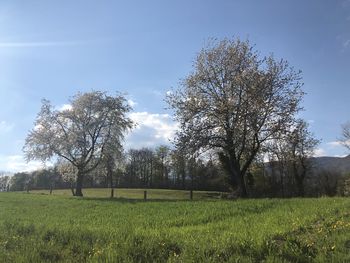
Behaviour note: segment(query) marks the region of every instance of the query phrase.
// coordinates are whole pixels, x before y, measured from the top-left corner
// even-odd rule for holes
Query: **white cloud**
[[[321,148],[317,148],[319,149],[316,149],[314,153],[314,157],[317,157],[326,156],[327,154],[325,150]]]
[[[3,133],[7,133],[11,131],[13,129],[14,125],[12,124],[10,124],[5,121],[0,121],[0,134]]]
[[[32,161],[28,163],[25,161],[23,156],[21,155],[11,155],[9,156],[0,156],[0,170],[4,171],[13,172],[19,172],[32,171],[43,168],[46,166],[41,162],[37,161]]]
[[[133,107],[137,105],[138,103],[132,100],[133,99],[128,99],[127,102],[131,107]]]
[[[339,147],[343,146],[341,142],[339,141],[331,141],[333,142],[329,142],[326,144],[332,147]]]
[[[339,141],[330,141],[332,142],[328,142],[321,145],[321,147],[315,150],[314,155],[316,157],[326,156],[335,157],[343,157],[348,155],[348,153],[346,152],[344,152],[344,145]],[[350,142],[349,140],[349,144],[350,146]]]
[[[332,148],[343,147],[345,147],[344,144],[349,145],[350,145],[350,140],[348,140],[343,142],[337,141],[328,142],[327,145],[328,145]]]
[[[135,129],[127,136],[126,141],[127,147],[132,148],[150,147],[161,144],[169,144],[170,140],[172,140],[178,127],[178,123],[174,122],[169,114],[154,114],[146,112],[133,112],[129,116],[136,124]]]

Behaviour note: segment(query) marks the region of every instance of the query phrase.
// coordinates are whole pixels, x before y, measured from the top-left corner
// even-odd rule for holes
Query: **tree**
[[[33,183],[33,177],[29,173],[23,172],[18,172],[20,173],[16,173],[11,177],[10,182],[10,190],[13,191],[22,191],[26,190],[28,192],[30,188]]]
[[[303,94],[300,72],[296,72],[285,60],[275,60],[272,56],[260,58],[248,41],[232,40],[226,39],[219,42],[215,41],[201,50],[194,63],[194,70],[182,83],[179,89],[168,95],[167,100],[171,108],[175,110],[175,115],[180,125],[180,130],[177,134],[177,140],[194,152],[200,152],[210,149],[216,149],[219,153],[221,162],[229,175],[230,185],[237,190],[238,194],[243,197],[247,196],[245,181],[245,176],[249,168],[265,142],[271,139],[280,131],[288,128],[293,123],[293,117],[300,109],[299,105]]]
[[[4,175],[0,174],[0,192],[3,191],[7,191],[9,188],[10,178],[11,180],[10,176],[6,175]]]
[[[156,156],[158,161],[159,167],[159,177],[162,187],[168,187],[169,185],[169,167],[168,169],[169,163],[170,153],[170,149],[168,146],[164,145],[161,145],[156,148]]]
[[[313,155],[316,147],[320,142],[309,130],[307,122],[298,118],[290,128],[290,130],[285,131],[282,133],[268,144],[267,150],[271,158],[269,165],[271,169],[271,175],[274,176],[274,168],[278,168],[278,172],[280,179],[280,187],[282,191],[282,196],[289,192],[295,193],[295,186],[296,188],[297,195],[302,196],[305,194],[304,184],[307,174],[312,170],[312,160],[310,159]],[[286,181],[288,175],[290,175],[290,180]]]
[[[33,185],[34,188],[45,189],[49,188],[51,193],[52,191],[56,181],[58,180],[57,175],[57,171],[53,168],[49,168],[47,169],[41,169],[31,172],[32,177],[34,182]]]
[[[104,156],[102,161],[98,167],[101,173],[106,177],[108,184],[111,189],[111,193],[109,197],[114,198],[115,187],[116,187],[121,175],[125,167],[125,157],[123,153],[112,148],[108,148]]]
[[[175,182],[173,183],[178,187],[184,189],[186,188],[186,160],[185,153],[182,151],[177,149],[173,149],[175,150],[172,150],[170,155],[171,161],[172,171],[174,178]]]
[[[348,149],[350,150],[350,122],[348,122],[342,125],[342,136],[339,141],[340,141],[340,143]]]
[[[271,180],[274,181],[277,172],[279,179],[279,184],[277,189],[281,191],[281,196],[285,198],[286,191],[285,187],[286,181],[285,183],[288,170],[288,166],[290,159],[290,153],[288,147],[288,143],[285,134],[281,134],[274,139],[270,141],[267,145],[266,153],[268,154],[269,158],[269,167],[271,171]]]
[[[74,189],[74,185],[76,181],[76,177],[77,171],[76,167],[69,162],[65,159],[61,158],[59,158],[55,166],[58,172],[62,178],[64,182],[68,183],[72,192],[73,197],[75,194]]]
[[[314,138],[313,134],[308,130],[308,123],[300,119],[296,121],[294,129],[288,133],[287,138],[289,145],[289,149],[291,156],[291,161],[293,174],[296,181],[296,184],[299,196],[304,196],[304,181],[308,171],[312,168],[310,159],[313,155],[316,147],[320,142],[318,139]]]
[[[26,139],[24,150],[27,161],[37,159],[44,161],[48,160],[55,156],[65,159],[76,169],[76,186],[74,195],[79,196],[83,196],[82,189],[84,175],[95,169],[101,161],[105,153],[106,147],[111,145],[117,149],[120,147],[125,132],[132,127],[132,121],[126,115],[131,109],[122,95],[110,96],[103,92],[94,91],[86,93],[79,93],[70,100],[70,106],[62,110],[58,110],[53,107],[48,100],[43,100],[41,110],[38,115],[34,127],[30,132]]]
[[[341,190],[339,188],[342,182],[342,174],[338,171],[333,171],[325,169],[321,169],[315,177],[316,177],[317,181],[317,187],[316,192],[318,189],[318,193],[322,195],[333,196],[337,195],[337,190]]]

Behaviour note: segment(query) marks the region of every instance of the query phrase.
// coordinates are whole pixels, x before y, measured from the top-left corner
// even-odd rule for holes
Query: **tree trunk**
[[[70,183],[70,184],[72,195],[75,196],[75,194],[73,182]]]
[[[182,171],[182,177],[181,175],[182,181],[182,188],[183,190],[186,189],[186,183],[185,185],[186,178],[185,171]]]
[[[248,195],[244,179],[244,175],[241,171],[237,170],[232,166],[232,170],[230,172],[230,179],[231,186],[233,189],[237,187],[238,189],[238,196],[244,198],[248,197]]]
[[[111,196],[109,197],[114,198],[114,191],[113,176],[113,172],[109,170],[108,173],[110,175],[108,175],[110,182],[111,192]]]
[[[286,197],[285,196],[284,186],[284,182],[283,173],[281,172],[280,178],[281,186],[281,190],[282,198]]]
[[[293,169],[294,175],[296,182],[297,186],[298,196],[303,197],[304,197],[304,186],[303,182],[305,177],[305,173],[303,171],[300,175],[299,173],[297,165],[294,161],[293,164]]]
[[[239,191],[239,196],[243,198],[247,198],[248,196],[248,194],[247,189],[245,183],[244,176],[240,171],[239,174],[239,186],[240,184]]]
[[[75,192],[75,196],[78,196],[83,197],[82,189],[83,183],[83,181],[84,175],[82,171],[78,171],[77,176],[76,188]]]
[[[230,185],[232,188],[233,189],[238,188],[237,191],[238,196],[242,198],[247,198],[248,196],[248,194],[244,179],[244,175],[239,171],[230,171]]]
[[[229,183],[232,188],[233,189],[238,188],[238,196],[244,198],[248,197],[248,195],[244,179],[244,173],[240,170],[238,165],[235,165],[235,164],[230,157],[224,154],[220,154],[219,157],[221,162],[228,173],[229,175]]]

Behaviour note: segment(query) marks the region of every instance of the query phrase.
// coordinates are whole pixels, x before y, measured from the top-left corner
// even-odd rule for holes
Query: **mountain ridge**
[[[310,158],[312,165],[314,169],[319,171],[324,170],[342,173],[349,173],[350,171],[350,155],[348,155],[344,157],[333,157],[329,156],[313,157]]]

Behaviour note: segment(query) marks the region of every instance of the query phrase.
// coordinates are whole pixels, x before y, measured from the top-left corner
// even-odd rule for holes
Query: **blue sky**
[[[303,71],[306,95],[303,104],[306,110],[300,115],[310,122],[311,129],[322,142],[316,154],[335,156],[347,154],[346,150],[336,143],[341,131],[340,125],[350,119],[350,0],[335,0],[283,1],[277,0],[255,1],[191,0],[105,1],[74,0],[38,1],[0,0],[0,170],[16,171],[35,168],[39,163],[24,164],[21,148],[27,133],[32,128],[42,98],[46,98],[59,107],[69,102],[68,98],[78,91],[104,90],[112,93],[116,90],[127,93],[134,106],[133,118],[141,124],[127,139],[127,146],[132,147],[150,146],[167,142],[176,125],[172,121],[163,99],[167,91],[178,86],[179,80],[189,73],[196,54],[209,38],[238,37],[251,40],[262,55],[273,53],[276,57],[288,60],[292,66]]]

